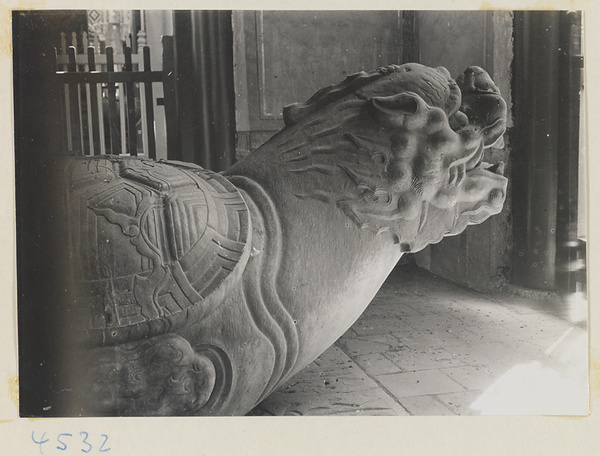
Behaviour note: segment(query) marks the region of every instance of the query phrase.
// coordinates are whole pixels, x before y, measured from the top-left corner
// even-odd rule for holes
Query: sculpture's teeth
[[[467,171],[469,171],[477,167],[482,163],[483,157],[483,151],[484,151],[483,147],[480,147],[474,155],[467,161],[466,166]]]
[[[502,176],[504,176],[504,169],[505,167],[504,162],[499,162],[497,163],[485,168],[486,170]]]

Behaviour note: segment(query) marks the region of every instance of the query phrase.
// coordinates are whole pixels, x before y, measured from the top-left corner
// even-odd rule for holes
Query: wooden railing
[[[70,151],[84,155],[118,154],[143,155],[156,159],[156,146],[153,83],[160,83],[164,85],[165,98],[157,100],[157,105],[164,104],[167,136],[174,134],[176,126],[170,125],[176,118],[174,102],[175,85],[173,66],[173,41],[171,36],[163,36],[163,65],[161,71],[152,71],[149,46],[143,46],[140,53],[133,53],[131,47],[125,45],[121,54],[108,46],[103,54],[98,53],[96,47],[87,45],[87,38],[84,34],[82,47],[88,51],[84,54],[78,54],[76,46],[63,47],[56,55],[56,80],[64,89],[61,99],[65,121],[64,135],[66,148]]]

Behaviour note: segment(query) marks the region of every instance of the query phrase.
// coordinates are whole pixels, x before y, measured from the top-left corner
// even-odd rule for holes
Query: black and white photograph
[[[15,381],[9,386],[19,419],[102,418],[102,422],[134,418],[138,425],[163,417],[239,418],[250,426],[281,418],[290,427],[313,417],[402,417],[402,424],[428,417],[531,417],[587,419],[591,412],[589,275],[590,195],[588,86],[588,29],[583,8],[447,10],[392,9],[21,9],[11,10],[15,265]],[[122,437],[58,426],[28,429],[27,454],[73,454],[114,449]]]

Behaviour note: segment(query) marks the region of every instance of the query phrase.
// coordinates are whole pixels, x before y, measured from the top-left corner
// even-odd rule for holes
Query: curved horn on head
[[[468,68],[456,81],[462,93],[462,102],[459,112],[463,113],[468,119],[468,124],[478,126],[481,130],[485,148],[490,147],[499,141],[506,129],[507,113],[507,106],[505,101],[501,97],[499,89],[486,71],[479,67],[475,66]]]

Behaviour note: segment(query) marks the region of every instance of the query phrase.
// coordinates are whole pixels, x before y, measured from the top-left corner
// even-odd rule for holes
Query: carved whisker
[[[294,173],[302,173],[311,171],[320,173],[328,175],[342,174],[343,170],[336,166],[318,165],[311,165],[305,167],[294,169],[290,169],[289,172]]]

